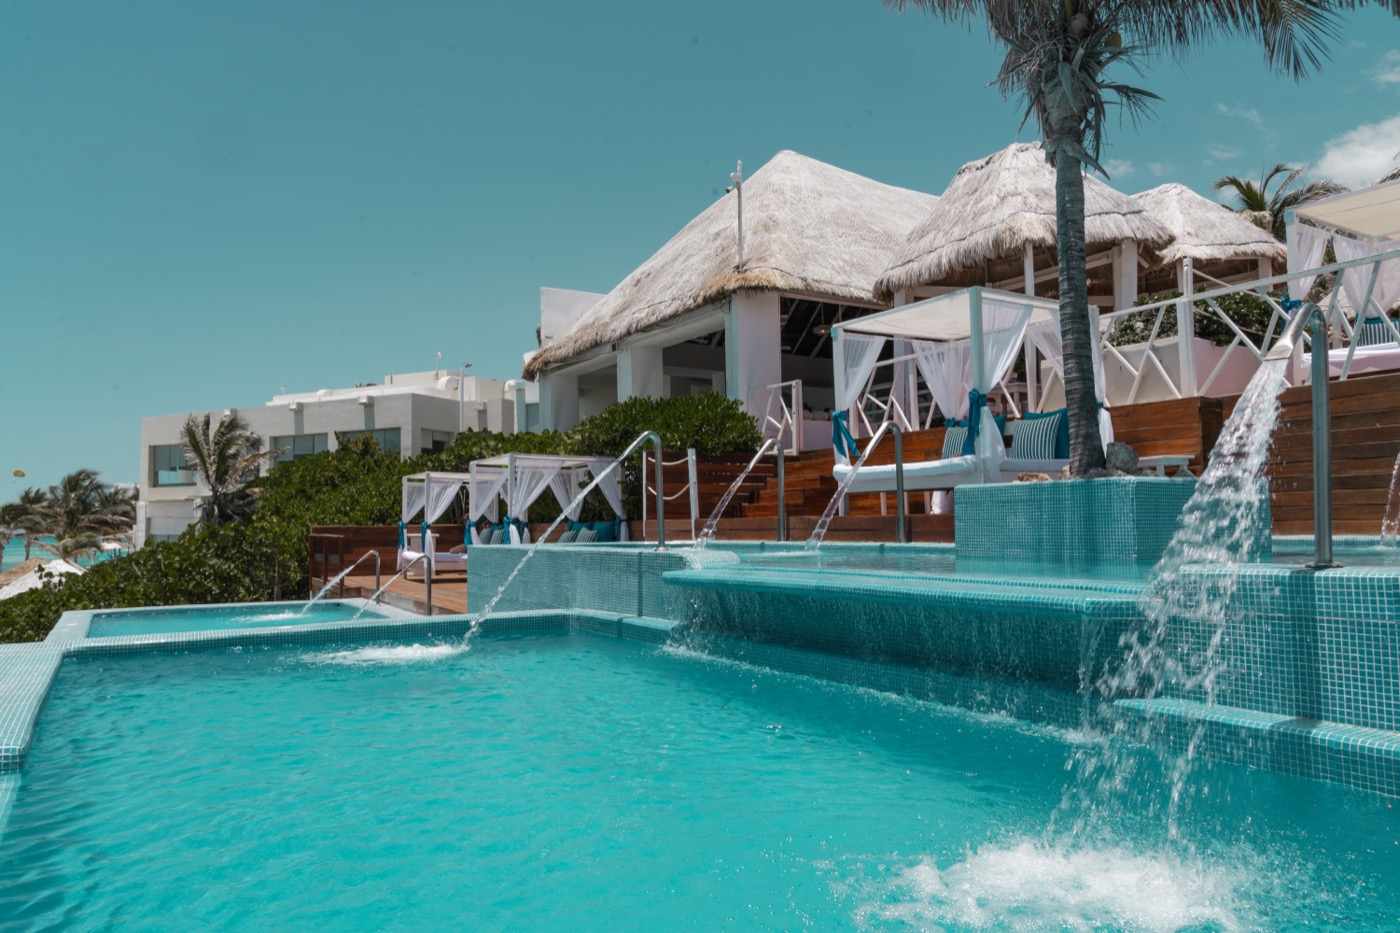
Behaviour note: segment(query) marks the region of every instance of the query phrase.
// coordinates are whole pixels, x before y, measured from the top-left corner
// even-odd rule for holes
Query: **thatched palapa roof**
[[[1135,194],[1131,199],[1173,234],[1173,241],[1157,252],[1160,261],[1171,264],[1188,257],[1198,262],[1224,261],[1247,259],[1267,259],[1281,264],[1286,261],[1286,247],[1266,231],[1253,224],[1243,216],[1199,194],[1182,184],[1169,183]]]
[[[915,229],[876,284],[876,296],[886,300],[898,290],[943,282],[998,260],[1016,259],[1018,263],[1027,243],[1038,249],[1053,251],[1057,242],[1054,168],[1048,164],[1039,143],[1015,143],[991,155],[963,165],[931,211]],[[1128,197],[1089,175],[1085,177],[1086,246],[1091,250],[1132,238],[1151,250],[1166,246],[1172,234]]]
[[[566,334],[544,348],[527,362],[525,375],[529,377],[598,346],[615,342],[745,289],[801,292],[834,300],[870,301],[874,280],[887,265],[895,248],[937,201],[933,195],[887,185],[785,149],[743,182],[745,264],[737,269],[736,196],[732,191],[711,204],[582,316]]]

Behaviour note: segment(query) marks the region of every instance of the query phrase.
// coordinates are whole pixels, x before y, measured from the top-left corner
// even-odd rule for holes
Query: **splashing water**
[[[710,540],[714,538],[718,523],[733,497],[766,452],[772,448],[776,441],[770,438],[764,442],[751,460],[726,490],[705,525],[695,545],[696,549],[704,549]]]
[[[839,483],[835,494],[829,502],[806,542],[804,549],[810,552],[819,549],[831,522],[859,472],[880,440],[879,432],[884,430],[883,425],[867,445],[853,465],[850,471]]]
[[[1114,741],[1077,751],[1070,761],[1074,777],[1056,816],[1070,818],[1072,838],[1098,838],[1122,808],[1151,813],[1160,807],[1157,798],[1124,800],[1131,792],[1137,763],[1132,744],[1159,745],[1151,716],[1136,720],[1113,715],[1112,700],[1125,697],[1152,698],[1167,695],[1213,704],[1226,669],[1221,650],[1228,624],[1238,608],[1233,603],[1243,564],[1259,560],[1271,534],[1265,473],[1272,436],[1280,413],[1279,396],[1285,387],[1284,362],[1265,362],[1256,373],[1226,423],[1165,552],[1154,569],[1138,602],[1144,622],[1122,638],[1123,658],[1100,677],[1095,685],[1102,702],[1086,715],[1103,717],[1101,728]],[[1187,783],[1205,730],[1199,722],[1168,770],[1169,792],[1165,813],[1170,838],[1179,838],[1181,816],[1189,795],[1206,792]]]
[[[316,664],[351,666],[384,665],[396,665],[437,661],[463,654],[470,650],[470,645],[462,642],[447,644],[373,646],[307,655],[302,658],[305,662]]]
[[[1393,470],[1386,509],[1382,520],[1380,540],[1383,545],[1394,546],[1400,546],[1400,455],[1397,456]]]
[[[990,844],[968,853],[961,861],[941,869],[927,857],[895,874],[878,903],[866,905],[857,914],[858,921],[892,921],[918,929],[953,927],[958,929],[1065,930],[1118,929],[1165,931],[1192,929],[1238,930],[1247,927],[1239,892],[1248,887],[1249,873],[1244,868],[1208,863],[1192,856],[1150,855],[1129,848],[1097,848],[1066,852],[1027,839],[1007,844]]]

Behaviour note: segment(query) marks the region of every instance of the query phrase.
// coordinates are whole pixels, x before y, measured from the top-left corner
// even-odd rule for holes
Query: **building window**
[[[151,485],[157,487],[190,486],[195,485],[195,473],[187,463],[185,446],[181,443],[171,445],[153,445],[150,449]]]
[[[401,450],[400,428],[386,428],[386,429],[347,431],[337,432],[338,446],[345,446],[363,437],[371,437],[384,452],[399,454]]]
[[[275,462],[294,460],[304,456],[326,452],[328,448],[328,435],[324,433],[310,434],[275,436],[271,438],[271,445],[275,455]]]
[[[542,423],[539,403],[526,403],[525,408],[525,421],[524,430],[528,432],[538,432],[541,428]]]
[[[448,447],[456,436],[455,432],[423,428],[422,433],[422,443],[421,452],[425,453],[442,451]]]

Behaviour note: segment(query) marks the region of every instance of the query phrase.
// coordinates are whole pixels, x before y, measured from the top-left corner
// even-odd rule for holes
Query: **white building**
[[[372,436],[384,450],[400,453],[405,458],[446,447],[462,430],[515,431],[517,409],[524,406],[524,422],[538,421],[538,387],[523,380],[500,381],[443,370],[385,375],[383,383],[275,395],[266,405],[236,409],[267,449],[278,453],[265,465],[330,450],[360,436]],[[187,466],[181,430],[191,412],[143,418],[141,423],[139,500],[134,544],[175,537],[193,522],[196,502],[202,493],[195,474]],[[216,420],[223,412],[211,412]]]

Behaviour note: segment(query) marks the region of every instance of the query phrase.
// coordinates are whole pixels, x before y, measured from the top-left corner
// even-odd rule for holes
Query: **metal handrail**
[[[426,562],[425,581],[425,595],[427,606],[427,615],[433,615],[432,597],[432,576],[433,570],[430,555],[425,553],[415,557],[398,573],[394,579],[405,577],[410,569],[420,561]],[[370,602],[378,605],[382,600],[383,589],[378,587]],[[391,578],[390,583],[394,582]]]
[[[1309,301],[1291,320],[1265,358],[1266,362],[1285,364],[1294,356],[1304,327],[1310,328],[1312,381],[1314,535],[1315,557],[1312,569],[1325,569],[1338,566],[1333,557],[1333,522],[1330,435],[1328,334],[1327,329],[1327,315]]]
[[[344,575],[341,581],[341,596],[344,596],[344,579],[361,563],[370,557],[374,557],[375,573],[375,591],[379,590],[381,583],[381,557],[378,548],[372,548],[359,558],[352,562],[348,569],[341,571]]]

